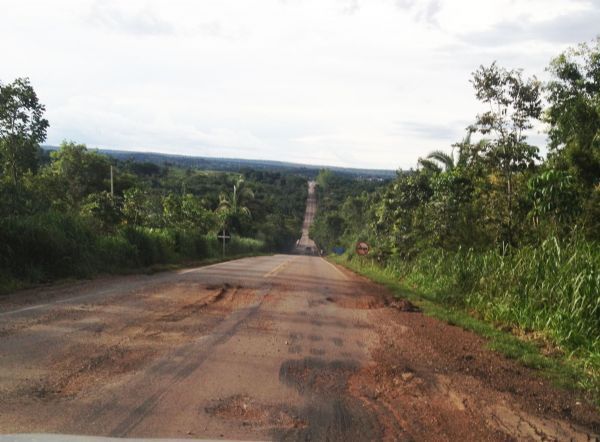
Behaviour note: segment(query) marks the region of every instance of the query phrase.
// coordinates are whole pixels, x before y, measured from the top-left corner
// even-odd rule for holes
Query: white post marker
[[[222,254],[224,258],[225,256],[225,248],[226,240],[230,239],[231,237],[229,233],[224,228],[223,230],[218,236],[219,239],[222,239]]]

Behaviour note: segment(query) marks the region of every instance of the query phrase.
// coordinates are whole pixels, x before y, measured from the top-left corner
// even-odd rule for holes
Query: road
[[[295,252],[305,254],[317,254],[318,251],[315,242],[310,238],[309,234],[310,228],[314,220],[317,208],[316,187],[316,182],[310,181],[308,184],[308,194],[306,208],[301,237],[296,244]]]
[[[111,277],[19,292],[0,299],[0,433],[50,433],[106,436],[249,440],[593,440],[600,427],[598,411],[575,394],[557,389],[531,371],[486,349],[482,338],[424,315],[408,302],[395,302],[383,288],[316,256],[276,255],[237,260],[210,266],[157,274]]]

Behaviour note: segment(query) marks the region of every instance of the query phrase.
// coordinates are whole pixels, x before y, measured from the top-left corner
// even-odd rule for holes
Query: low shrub
[[[84,277],[103,272],[116,272],[157,265],[222,257],[222,247],[216,236],[183,229],[164,229],[123,226],[110,233],[102,233],[87,219],[75,214],[50,212],[37,215],[5,218],[0,221],[0,289],[4,291],[11,290],[18,286],[18,281],[26,283],[44,282],[71,276]],[[265,252],[265,242],[253,239],[234,237],[227,246],[227,256]]]

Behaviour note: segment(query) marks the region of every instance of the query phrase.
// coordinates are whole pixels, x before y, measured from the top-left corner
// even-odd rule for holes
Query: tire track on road
[[[124,437],[139,425],[156,406],[163,397],[168,394],[172,387],[186,379],[189,375],[199,368],[211,355],[216,347],[223,344],[236,334],[243,323],[254,316],[259,309],[264,299],[271,289],[270,287],[261,290],[258,301],[246,308],[235,311],[209,335],[202,337],[194,342],[179,349],[148,369],[153,376],[170,377],[169,381],[163,382],[161,386],[134,409],[116,426],[109,433],[111,437]],[[182,365],[175,361],[180,357],[185,357],[192,360]],[[105,410],[114,409],[116,404],[111,403],[104,406]],[[139,382],[144,383],[145,378]],[[194,355],[193,359],[189,355]]]

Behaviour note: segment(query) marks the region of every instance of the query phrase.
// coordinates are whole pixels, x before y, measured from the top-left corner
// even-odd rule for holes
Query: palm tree
[[[455,165],[454,158],[452,154],[448,154],[440,150],[436,150],[428,154],[425,159],[419,157],[418,163],[425,169],[434,172],[438,173],[444,171],[450,171],[454,169]]]
[[[217,212],[222,215],[223,224],[223,228],[233,227],[239,230],[243,218],[247,218],[251,216],[250,210],[245,204],[250,200],[254,198],[254,194],[250,188],[246,186],[245,182],[241,177],[233,186],[232,194],[222,193],[219,198],[219,206],[218,204]]]
[[[466,166],[468,161],[468,150],[471,145],[471,131],[470,130],[462,141],[454,144],[453,146],[452,152],[449,154],[440,150],[435,150],[428,154],[426,158],[419,158],[418,163],[423,169],[438,173],[444,171],[448,172],[460,167]],[[457,148],[457,155],[453,154]],[[482,139],[479,143],[484,142]]]

